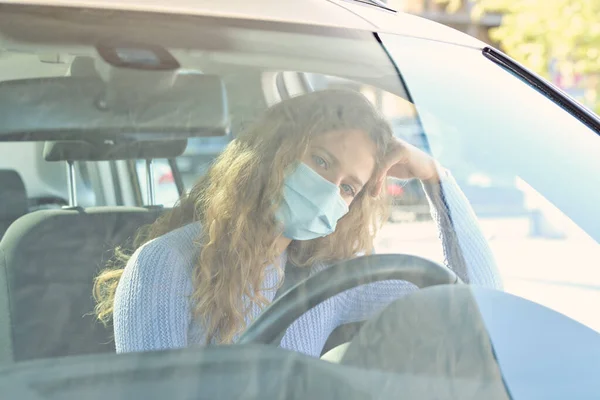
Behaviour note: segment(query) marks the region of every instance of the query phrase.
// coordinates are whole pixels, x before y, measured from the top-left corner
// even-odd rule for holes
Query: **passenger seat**
[[[112,329],[106,328],[95,319],[92,292],[94,278],[112,256],[115,246],[131,247],[133,237],[139,227],[154,222],[161,210],[131,207],[97,207],[97,208],[62,210],[42,210],[29,213],[13,223],[0,243],[0,269],[8,288],[8,317],[9,338],[4,339],[5,351],[10,351],[14,361],[92,353],[113,352]],[[1,329],[7,328],[6,323],[0,319]]]
[[[3,168],[0,172],[0,239],[8,228],[14,221],[28,212],[28,201],[25,186],[21,177],[17,171]]]
[[[113,256],[114,249],[119,245],[131,249],[134,236],[139,228],[153,222],[164,210],[160,207],[106,207],[87,208],[75,207],[34,211],[19,218],[9,227],[0,243],[0,363],[84,354],[114,352],[111,327],[106,328],[95,319],[92,293],[94,278]],[[89,161],[178,157],[185,149],[187,140],[126,142],[119,145],[107,144],[93,144],[83,141],[47,142],[44,151],[44,160],[52,162],[67,161],[71,164],[75,161]]]
[[[187,89],[186,93],[174,92],[182,97],[181,106],[189,107],[190,114],[182,113],[181,118],[190,126],[171,128],[167,125],[173,116],[168,104],[176,97],[163,97],[153,112],[159,112],[163,103],[169,119],[141,112],[142,119],[125,122],[120,115],[107,114],[107,120],[95,125],[83,124],[79,130],[69,125],[70,132],[79,132],[78,140],[70,139],[46,143],[43,156],[47,162],[65,162],[69,178],[69,209],[38,210],[22,216],[11,225],[0,242],[0,364],[26,360],[115,351],[111,328],[106,328],[95,320],[92,293],[94,278],[112,256],[113,249],[118,245],[130,247],[136,231],[142,226],[153,222],[163,210],[154,206],[152,173],[147,173],[148,207],[107,207],[85,208],[77,207],[75,175],[75,162],[88,162],[124,160],[146,160],[149,168],[153,159],[173,159],[180,156],[186,148],[188,135],[224,136],[229,130],[229,113],[225,87],[220,78],[210,75],[181,75],[177,76],[178,87]],[[71,73],[85,80],[85,76],[93,76],[89,59],[72,67]],[[155,133],[170,132],[166,138],[154,139]],[[133,123],[134,127],[115,125]],[[109,139],[103,138],[105,134],[115,135]],[[74,110],[64,110],[67,115]],[[106,133],[101,127],[106,123]]]

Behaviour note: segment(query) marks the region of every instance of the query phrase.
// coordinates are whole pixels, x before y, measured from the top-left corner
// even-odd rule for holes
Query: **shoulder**
[[[136,250],[126,266],[137,264],[150,265],[159,263],[165,265],[172,265],[178,267],[182,266],[189,267],[193,266],[201,250],[200,241],[201,227],[200,223],[191,223],[152,240],[146,243]]]
[[[185,347],[187,338],[187,328],[190,322],[189,297],[193,292],[192,277],[192,270],[200,250],[198,238],[201,232],[200,226],[191,224],[170,232],[143,245],[131,256],[123,272],[115,294],[113,319],[114,323],[115,344],[118,352],[141,351]]]
[[[201,250],[198,239],[201,232],[201,224],[189,224],[150,241],[146,243],[136,250],[128,261],[118,286],[116,295],[118,299],[123,291],[129,292],[143,290],[144,288],[171,285],[187,287],[191,285],[191,277],[192,271]]]

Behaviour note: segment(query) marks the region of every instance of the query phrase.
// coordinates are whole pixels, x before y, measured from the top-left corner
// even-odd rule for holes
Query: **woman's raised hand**
[[[414,146],[402,140],[396,138],[390,148],[380,169],[377,173],[375,186],[372,195],[375,196],[379,195],[385,182],[386,177],[394,177],[400,179],[410,179],[415,178],[425,182],[439,182],[439,177],[438,170],[440,167],[433,157]]]

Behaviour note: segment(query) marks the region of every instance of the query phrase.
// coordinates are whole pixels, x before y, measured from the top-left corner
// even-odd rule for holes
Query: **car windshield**
[[[417,337],[402,359],[413,359],[419,346],[440,345],[419,315],[446,316],[455,322],[449,329],[472,349],[480,345],[476,306],[453,315],[452,304],[417,306],[418,293],[459,283],[538,304],[573,320],[590,332],[600,332],[600,216],[599,205],[600,139],[594,128],[513,71],[487,58],[481,49],[401,35],[204,17],[16,6],[6,6],[0,21],[0,238],[0,362],[11,372],[36,361],[38,376],[53,376],[52,368],[83,356],[88,357],[79,389],[102,373],[119,373],[107,365],[131,354],[157,352],[147,363],[133,360],[127,368],[153,367],[162,352],[184,348],[201,352],[188,359],[184,350],[177,362],[205,361],[224,368],[206,367],[215,383],[255,367],[255,380],[268,363],[224,367],[242,348],[262,344],[257,354],[277,360],[276,347],[307,357],[307,385],[325,368],[363,365],[369,374],[380,369],[359,362],[353,344],[375,345],[369,322],[406,297],[393,320]],[[487,326],[505,324],[498,307],[486,309],[483,301],[477,303]],[[448,360],[438,378],[457,379],[461,376]],[[407,376],[428,370],[416,361],[402,372]],[[199,384],[178,387],[179,393],[195,393]],[[165,373],[175,382],[189,377]],[[550,331],[567,332],[548,322]],[[508,314],[524,309],[517,302]],[[288,289],[307,281],[301,290]]]

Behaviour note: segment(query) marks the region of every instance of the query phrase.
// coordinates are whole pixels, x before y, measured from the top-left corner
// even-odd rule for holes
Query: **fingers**
[[[383,161],[380,171],[376,174],[375,181],[375,185],[370,194],[375,197],[379,196],[386,181],[386,178],[390,172],[391,169],[398,165],[406,165],[409,163],[411,150],[410,145],[398,139],[397,138]]]
[[[379,171],[375,174],[375,184],[371,192],[371,196],[376,197],[380,195],[382,190],[388,173],[391,168],[395,165],[400,162],[406,162],[407,158],[406,153],[406,148],[398,140],[395,144],[385,157]]]

